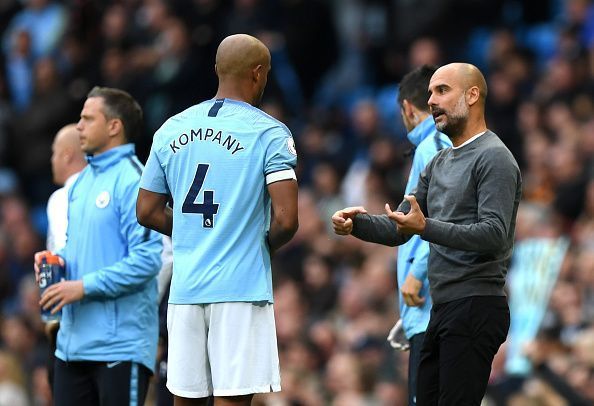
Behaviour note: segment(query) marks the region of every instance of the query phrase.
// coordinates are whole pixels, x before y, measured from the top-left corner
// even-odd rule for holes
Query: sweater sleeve
[[[352,235],[362,240],[389,246],[393,246],[400,245],[409,240],[411,236],[399,233],[396,224],[390,220],[387,215],[380,215],[358,214],[353,220],[353,226]]]
[[[456,249],[487,253],[497,252],[508,248],[513,241],[513,236],[509,235],[514,221],[518,187],[521,183],[520,174],[508,151],[503,148],[496,148],[483,154],[474,174],[477,178],[476,186],[477,200],[477,221],[472,224],[458,224],[427,218],[425,229],[421,236],[426,241]]]
[[[412,235],[404,234],[399,232],[395,223],[386,215],[380,215],[358,214],[353,220],[353,226],[352,235],[362,240],[389,246],[394,246],[401,245],[409,241]],[[423,212],[427,217],[427,207],[426,200],[429,182],[431,175],[432,165],[433,161],[431,161],[420,174],[416,188],[412,193],[415,197]],[[404,199],[399,205],[396,211],[408,213],[410,209],[410,203]]]

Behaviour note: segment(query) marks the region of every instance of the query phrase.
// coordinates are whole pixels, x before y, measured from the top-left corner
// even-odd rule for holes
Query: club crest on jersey
[[[110,195],[108,191],[102,191],[97,197],[95,203],[98,208],[102,209],[108,206],[108,205],[110,201]]]
[[[296,156],[297,154],[297,153],[294,140],[292,137],[288,137],[290,138],[287,138],[287,146],[288,150],[291,154]]]

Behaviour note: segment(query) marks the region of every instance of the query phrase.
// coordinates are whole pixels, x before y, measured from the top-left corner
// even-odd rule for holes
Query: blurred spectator
[[[9,26],[4,33],[4,50],[9,49],[14,38],[20,32],[24,31],[28,32],[31,37],[31,53],[34,58],[46,57],[51,55],[57,48],[68,21],[67,12],[62,4],[51,0],[26,0],[24,9],[18,12],[12,19]]]
[[[342,189],[346,205],[365,204],[366,199],[379,196],[381,200],[389,199],[393,201],[399,200],[403,194],[406,180],[403,169],[404,154],[396,152],[405,150],[401,145],[397,145],[385,134],[380,126],[379,114],[376,106],[371,100],[361,100],[354,108],[352,115],[351,143],[353,148],[351,164],[343,180]],[[373,208],[366,205],[370,210]]]
[[[318,0],[280,0],[281,13],[277,22],[280,33],[284,38],[289,59],[295,68],[305,98],[309,101],[316,91],[322,77],[337,60],[339,46],[335,26],[335,22],[332,17],[332,10],[328,1]],[[341,2],[342,9],[345,2]]]
[[[308,311],[310,323],[321,320],[329,316],[335,307],[337,298],[338,288],[333,269],[331,259],[315,254],[311,254],[304,260],[303,269],[303,280],[305,292],[305,297],[308,303]]]
[[[440,65],[442,61],[442,53],[440,47],[440,45],[436,39],[432,37],[422,37],[413,41],[409,50],[409,61],[411,70],[424,65]]]
[[[0,169],[1,172],[0,177],[4,182],[0,181],[0,193],[5,193],[7,190],[1,191],[10,185],[6,182],[16,181],[17,180],[14,172],[6,166],[7,161],[8,145],[10,141],[11,122],[14,114],[14,109],[12,104],[8,99],[8,92],[7,85],[3,77],[0,74]]]
[[[41,365],[45,372],[45,360],[47,349],[45,341],[40,341],[39,331],[35,331],[33,326],[26,318],[21,315],[13,315],[3,320],[1,330],[1,336],[4,347],[18,363],[19,367],[23,370],[24,378],[22,382],[14,382],[21,384],[28,398],[32,398],[34,390],[34,371]],[[7,366],[0,363],[0,373],[3,367]]]
[[[335,399],[336,405],[353,405],[357,404],[361,405],[365,405],[365,390],[363,373],[360,361],[355,354],[343,351],[335,353],[328,362],[326,372],[324,378],[324,385],[330,396]]]
[[[318,209],[322,218],[327,218],[330,216],[337,210],[344,206],[344,202],[340,194],[340,176],[335,167],[326,163],[320,163],[314,167],[313,174],[313,189],[317,203]],[[331,231],[331,227],[327,224],[328,231]]]
[[[517,114],[519,99],[519,95],[517,91],[517,83],[504,70],[498,70],[491,73],[488,84],[489,92],[489,96],[486,108],[486,118],[490,129],[498,134],[502,134],[501,139],[512,153],[518,164],[522,169],[524,167],[522,138],[519,133],[515,118]]]
[[[550,151],[551,168],[555,197],[553,205],[565,228],[568,231],[583,209],[585,198],[585,191],[587,180],[587,174],[583,163],[578,152],[578,145],[570,141],[563,140],[556,143]]]
[[[123,4],[115,3],[114,4],[108,5],[104,12],[100,27],[102,42],[102,47],[105,51],[110,48],[115,48],[126,49],[130,47],[132,41],[129,22],[132,17],[128,9]]]
[[[148,119],[147,125],[151,131],[155,131],[161,125],[165,118],[178,113],[190,105],[196,102],[195,86],[191,85],[196,69],[196,62],[190,48],[190,37],[187,29],[182,21],[174,17],[165,21],[160,34],[153,49],[157,57],[155,64],[152,68],[152,75],[148,78],[151,82],[152,88],[146,100],[148,107],[147,115]]]
[[[24,110],[30,104],[33,93],[33,70],[34,60],[31,49],[31,37],[29,32],[23,30],[15,33],[6,56],[6,76],[14,108],[20,111]]]
[[[17,196],[5,196],[0,202],[0,227],[6,235],[5,240],[0,234],[0,246],[3,246],[6,253],[4,261],[2,261],[6,271],[5,277],[8,283],[6,292],[7,296],[2,304],[3,310],[9,314],[18,310],[19,303],[18,288],[23,278],[30,277],[31,265],[31,256],[42,245],[42,239],[35,231],[32,225],[28,207],[23,199]]]
[[[54,61],[49,58],[43,58],[36,63],[34,72],[35,88],[34,98],[29,106],[13,118],[11,136],[9,147],[9,161],[21,176],[24,194],[32,204],[45,206],[48,197],[54,188],[51,176],[51,169],[49,159],[54,134],[60,129],[65,122],[76,121],[77,114],[71,99],[62,83]]]
[[[4,405],[19,406],[26,406],[30,404],[27,397],[24,386],[25,382],[25,373],[21,368],[19,362],[15,357],[4,351],[0,351],[0,404]]]

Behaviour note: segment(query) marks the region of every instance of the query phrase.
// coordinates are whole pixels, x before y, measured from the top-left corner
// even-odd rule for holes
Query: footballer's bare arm
[[[288,179],[272,183],[267,186],[271,201],[272,208],[270,229],[268,235],[268,243],[272,254],[293,237],[298,228],[298,190],[297,181],[292,179]]]
[[[138,222],[143,226],[157,231],[166,235],[171,236],[173,219],[172,218],[172,210],[166,203],[170,200],[168,195],[153,192],[140,188],[139,191],[136,206],[136,211]]]

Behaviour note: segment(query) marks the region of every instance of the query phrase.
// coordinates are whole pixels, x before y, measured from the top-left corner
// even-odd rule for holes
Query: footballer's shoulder
[[[171,136],[173,136],[178,133],[178,128],[187,126],[188,121],[194,118],[205,108],[204,104],[208,102],[202,102],[202,103],[191,106],[167,119],[154,134],[153,141],[167,142]]]
[[[287,126],[282,122],[279,120],[267,115],[267,118],[269,118],[270,127],[273,128],[277,128],[281,130],[291,136],[292,136],[291,132]]]
[[[288,133],[288,135],[291,135],[289,128],[281,121],[275,118],[262,110],[254,107],[253,109],[254,115],[254,123],[259,126],[265,131],[275,129]]]

